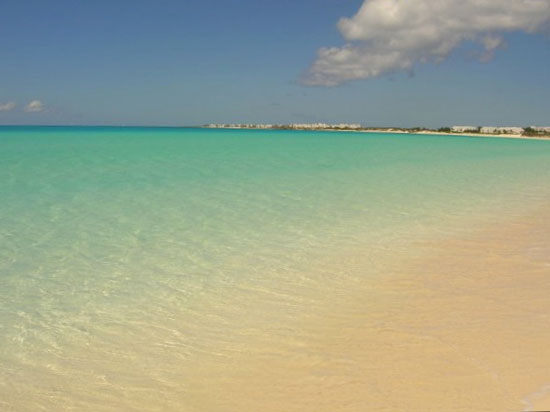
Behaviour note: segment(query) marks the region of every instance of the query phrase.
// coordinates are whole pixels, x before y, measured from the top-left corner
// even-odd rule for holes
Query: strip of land
[[[359,124],[337,124],[314,123],[310,124],[209,124],[202,127],[206,128],[229,129],[291,130],[330,131],[342,131],[376,133],[406,134],[452,135],[457,136],[486,137],[514,138],[529,139],[550,139],[550,127],[539,127],[535,126],[525,127],[479,127],[461,126],[445,127],[434,129],[421,127],[409,128],[387,127],[366,127]]]

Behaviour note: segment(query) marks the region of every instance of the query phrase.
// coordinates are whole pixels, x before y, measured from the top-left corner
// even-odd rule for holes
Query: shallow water
[[[335,346],[320,344],[339,332],[355,337],[369,312],[382,324],[393,322],[395,312],[382,310],[385,294],[366,294],[377,285],[399,279],[394,265],[429,255],[421,244],[463,237],[482,226],[513,224],[550,199],[550,142],[441,136],[382,135],[354,133],[137,128],[0,128],[0,406],[7,411],[56,410],[132,411],[136,410],[232,411],[241,408],[272,410],[365,410],[361,399],[337,397],[325,409],[316,402],[315,392],[354,387],[350,379],[371,381],[373,393],[388,394],[352,354],[354,340]],[[284,382],[287,376],[294,380],[291,387]]]

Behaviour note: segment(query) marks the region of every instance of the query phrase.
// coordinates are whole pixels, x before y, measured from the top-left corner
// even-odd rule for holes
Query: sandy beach
[[[388,274],[385,279],[352,288],[327,298],[331,300],[330,311],[318,316],[306,316],[302,325],[287,333],[288,341],[279,342],[277,351],[266,340],[264,349],[236,355],[233,360],[234,369],[214,372],[219,366],[201,364],[203,378],[194,382],[192,392],[198,396],[197,404],[208,404],[208,410],[321,411],[442,411],[533,411],[550,409],[550,302],[548,298],[550,265],[550,215],[547,208],[541,207],[538,212],[509,220],[505,216],[486,226],[462,234],[415,245],[416,254],[404,259],[398,254],[393,264],[385,263]],[[373,263],[352,251],[348,256],[332,257],[335,271],[342,264],[360,270]],[[209,397],[208,389],[213,385],[220,389],[214,397]]]
[[[402,134],[434,135],[438,135],[447,136],[445,135],[454,136],[479,137],[506,138],[522,139],[531,140],[546,140],[550,141],[550,136],[526,136],[519,134],[498,134],[476,133],[456,133],[450,132],[428,131],[422,131],[412,132],[400,130],[374,130],[360,130],[357,132],[372,133]]]
[[[537,140],[546,140],[550,141],[550,136],[526,136],[518,134],[498,134],[476,133],[448,133],[425,131],[420,131],[414,134],[440,135],[464,136],[473,137],[481,137],[504,138],[525,139],[529,140],[530,139]]]

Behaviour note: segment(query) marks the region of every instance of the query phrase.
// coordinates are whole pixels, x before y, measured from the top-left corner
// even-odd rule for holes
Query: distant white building
[[[545,127],[537,126],[530,126],[530,128],[537,132],[550,133],[550,128],[549,126]]]
[[[460,133],[467,132],[477,132],[479,128],[475,126],[452,126],[451,129],[452,132]]]
[[[362,125],[358,124],[335,124],[337,125],[333,125],[332,127],[340,129],[360,129]]]
[[[348,124],[344,123],[338,124],[316,123],[308,123],[304,124],[298,123],[300,124],[291,124],[290,127],[296,129],[360,129],[362,125],[358,124]]]
[[[494,134],[500,134],[498,133],[507,134],[522,134],[524,131],[524,129],[520,127],[482,127],[480,130],[481,133]]]
[[[328,124],[324,123],[305,124],[299,123],[294,123],[296,124],[291,124],[290,127],[296,129],[319,129],[331,127]]]

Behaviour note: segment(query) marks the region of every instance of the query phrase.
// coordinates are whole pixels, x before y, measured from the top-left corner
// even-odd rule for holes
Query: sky
[[[550,0],[219,0],[93,0],[2,0],[0,19],[0,124],[130,125],[189,126],[210,123],[360,123],[367,126],[436,127],[451,125],[550,126]]]

